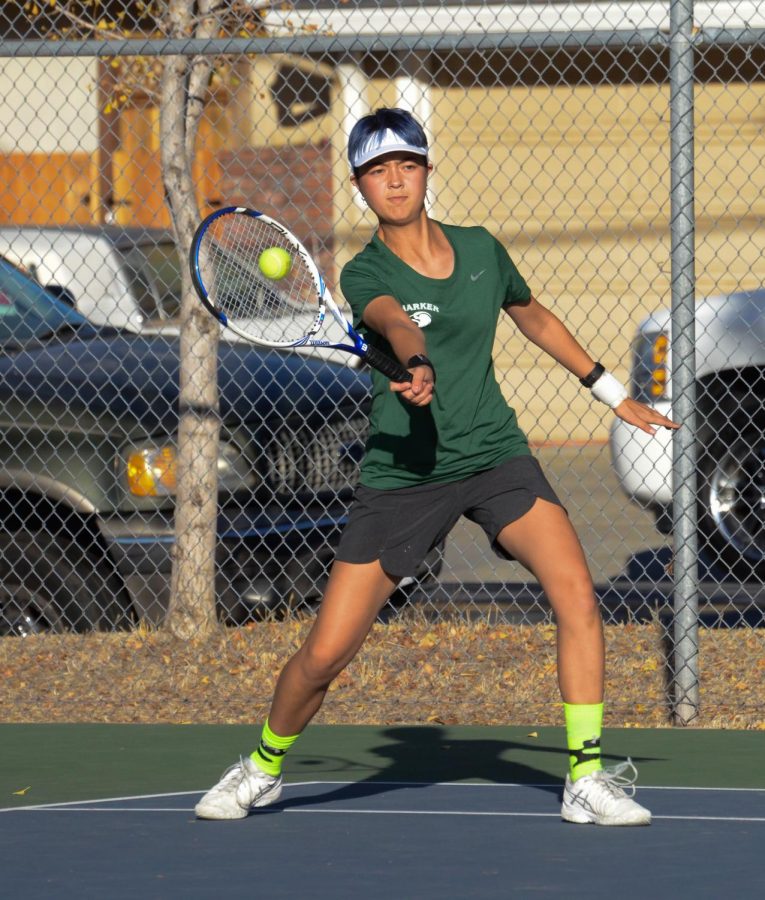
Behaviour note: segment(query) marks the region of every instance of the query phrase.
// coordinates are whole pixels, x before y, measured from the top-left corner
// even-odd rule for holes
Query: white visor
[[[428,146],[420,146],[407,143],[391,129],[386,130],[374,133],[366,142],[357,149],[353,157],[349,160],[352,168],[356,169],[378,157],[393,152],[408,152],[428,158]]]

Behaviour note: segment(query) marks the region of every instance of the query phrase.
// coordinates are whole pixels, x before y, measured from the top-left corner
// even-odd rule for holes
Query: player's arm
[[[524,336],[579,378],[587,376],[595,366],[595,362],[581,346],[560,319],[533,297],[527,305],[510,305],[504,309]]]
[[[426,355],[426,348],[424,336],[420,328],[414,323],[394,297],[387,295],[383,295],[369,302],[365,308],[363,317],[366,325],[379,334],[388,342],[399,361],[412,372],[412,383],[391,383],[391,390],[400,393],[403,398],[414,405],[423,406],[431,402],[435,377],[434,371],[430,366],[424,365],[409,367],[408,362],[413,356]]]
[[[506,307],[506,311],[523,335],[580,379],[586,378],[594,370],[596,363],[578,342],[558,317],[532,297],[527,305],[513,305]],[[623,420],[650,434],[655,434],[654,425],[677,429],[679,425],[647,405],[628,397],[612,402],[605,400]],[[614,376],[604,373],[612,380]]]

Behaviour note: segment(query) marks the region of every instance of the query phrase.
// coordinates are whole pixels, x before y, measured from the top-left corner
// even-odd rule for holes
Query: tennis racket
[[[340,350],[356,355],[395,382],[412,381],[412,376],[402,365],[370,345],[356,332],[335,303],[315,263],[301,242],[285,227],[265,214],[246,208],[233,206],[220,209],[207,216],[196,229],[190,252],[190,271],[197,294],[208,311],[224,326],[247,341],[271,348],[323,347]],[[318,335],[327,319],[328,311],[348,337],[351,343],[335,343]]]

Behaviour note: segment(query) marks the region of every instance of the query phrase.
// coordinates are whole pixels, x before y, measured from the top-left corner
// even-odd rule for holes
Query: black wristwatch
[[[433,373],[433,385],[436,381],[435,367],[428,357],[423,354],[416,354],[409,358],[406,364],[406,368],[414,368],[420,366],[426,366],[430,367]]]
[[[599,361],[587,376],[579,379],[583,387],[591,388],[605,372],[605,368]]]

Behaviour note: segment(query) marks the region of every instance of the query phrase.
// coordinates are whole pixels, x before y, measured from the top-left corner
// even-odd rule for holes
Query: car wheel
[[[24,636],[36,633],[117,629],[131,624],[131,617],[123,604],[120,586],[114,576],[103,576],[103,562],[96,560],[68,538],[43,532],[21,532],[5,535],[0,550],[0,634]]]
[[[699,514],[700,548],[710,564],[741,581],[765,581],[765,408],[760,401],[732,403],[730,395],[720,403],[722,408],[734,406],[736,411],[732,416],[714,415],[702,432],[699,450]]]

